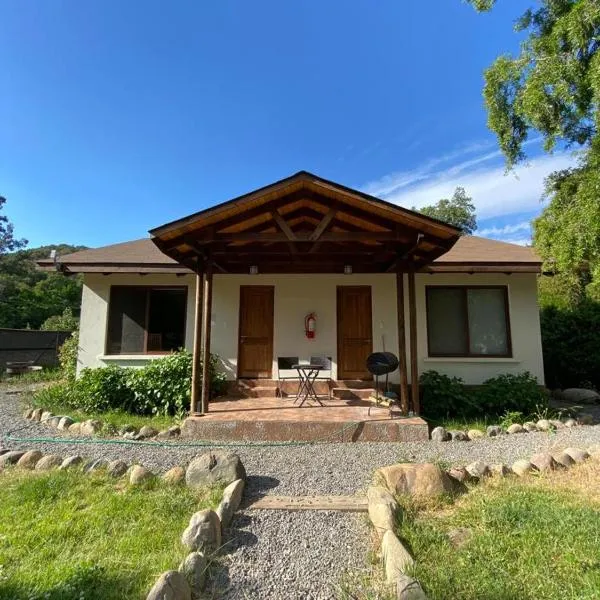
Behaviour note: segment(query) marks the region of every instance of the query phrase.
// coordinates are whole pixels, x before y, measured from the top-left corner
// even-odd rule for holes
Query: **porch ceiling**
[[[460,231],[452,226],[323,179],[306,172],[300,172],[288,178],[217,206],[151,230],[152,240],[161,251],[178,262],[200,272],[209,263],[223,273],[248,273],[251,266],[256,265],[260,273],[342,273],[345,265],[350,265],[354,273],[368,273],[420,269],[449,250],[458,239]]]

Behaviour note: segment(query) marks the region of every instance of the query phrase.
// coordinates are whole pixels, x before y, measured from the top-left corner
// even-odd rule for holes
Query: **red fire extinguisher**
[[[309,313],[305,318],[305,332],[306,338],[311,339],[315,338],[316,320],[316,315],[313,313]]]

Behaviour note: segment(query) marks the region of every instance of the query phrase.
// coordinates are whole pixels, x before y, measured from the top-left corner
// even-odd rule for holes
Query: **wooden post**
[[[208,406],[210,391],[210,353],[212,305],[213,271],[212,262],[209,261],[205,271],[204,282],[203,305],[202,369],[202,380],[201,409],[203,414],[208,412]]]
[[[420,414],[419,384],[418,361],[417,336],[416,302],[415,285],[415,271],[411,269],[408,274],[409,310],[410,338],[410,352],[411,374],[411,390],[412,408],[415,414]]]
[[[409,405],[409,399],[407,371],[406,350],[405,319],[404,284],[404,274],[399,271],[396,274],[397,308],[398,336],[399,362],[400,374],[400,388],[401,410],[404,415],[408,415]]]
[[[190,415],[198,415],[198,407],[201,397],[201,381],[202,329],[203,277],[202,271],[198,270],[196,274],[195,299],[195,313],[194,330],[193,353],[192,375],[191,398]]]

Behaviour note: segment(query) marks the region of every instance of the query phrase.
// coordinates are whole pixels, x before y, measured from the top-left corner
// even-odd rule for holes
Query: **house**
[[[455,227],[303,171],[239,197],[151,230],[149,238],[82,251],[39,263],[43,269],[59,268],[66,273],[84,273],[78,369],[108,365],[139,366],[162,354],[184,346],[199,356],[201,350],[218,354],[228,379],[275,379],[278,356],[331,356],[333,380],[369,380],[365,362],[370,352],[386,350],[398,355],[401,368],[390,377],[400,387],[403,408],[419,410],[418,376],[429,369],[462,377],[467,384],[478,384],[499,373],[529,371],[543,384],[543,369],[536,283],[542,264],[531,248],[461,234]],[[201,389],[198,366],[194,375],[192,413],[207,411],[208,389]]]

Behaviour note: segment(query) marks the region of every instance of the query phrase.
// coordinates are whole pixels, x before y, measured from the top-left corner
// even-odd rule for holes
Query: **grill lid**
[[[391,352],[375,352],[368,356],[366,365],[369,372],[373,375],[379,376],[380,375],[385,375],[394,371],[399,367],[399,359]]]

